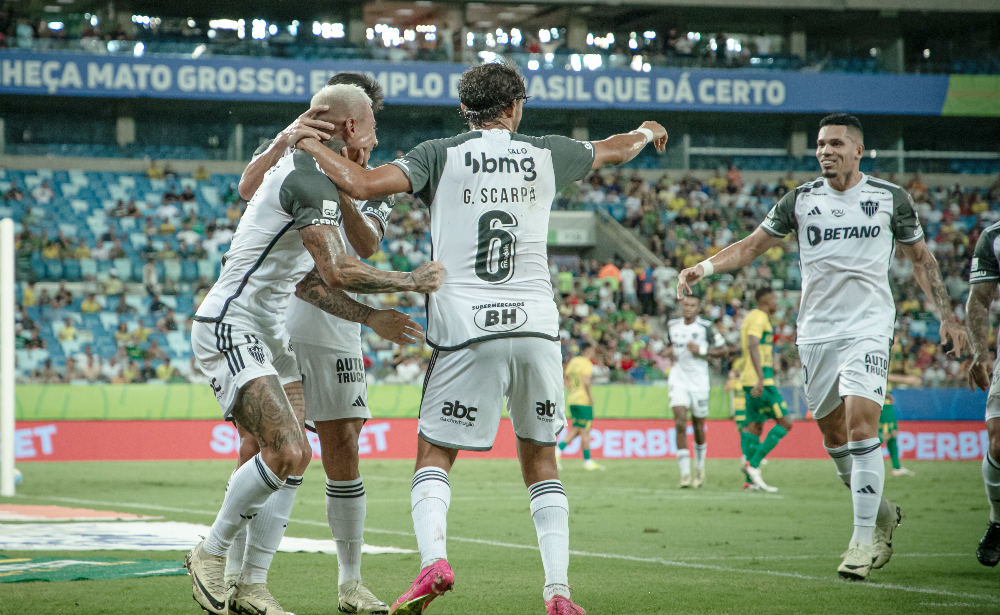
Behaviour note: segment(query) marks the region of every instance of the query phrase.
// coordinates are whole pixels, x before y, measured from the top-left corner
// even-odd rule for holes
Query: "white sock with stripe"
[[[854,532],[852,540],[871,546],[876,518],[882,502],[882,493],[884,484],[885,466],[881,454],[881,446],[878,437],[859,441],[849,442],[848,447],[853,458],[850,487],[851,488],[854,513]]]
[[[239,530],[234,538],[226,557],[226,567],[225,576],[239,575],[242,567],[242,562],[244,557],[247,531],[245,526]],[[227,491],[230,485],[227,482]],[[232,482],[232,474],[229,482]],[[235,469],[233,475],[237,472]]]
[[[545,585],[543,591],[543,599],[548,602],[555,594],[570,598],[568,579],[569,550],[568,501],[561,480],[545,480],[529,486],[530,510],[534,522],[545,575]]]
[[[273,495],[249,524],[247,534],[247,544],[241,574],[241,582],[248,585],[262,583],[266,583],[268,570],[285,532],[298,488],[302,482],[302,476],[289,476],[278,492]]]
[[[447,559],[446,541],[447,515],[451,495],[447,472],[440,468],[429,466],[416,471],[411,486],[411,511],[421,559],[421,570],[441,559]]]
[[[997,509],[1000,504],[1000,464],[987,452],[982,464],[982,473],[985,487],[991,509],[990,518],[991,523],[1000,521],[1000,514]]]
[[[366,496],[361,477],[346,481],[326,480],[326,514],[337,550],[338,566],[338,587],[349,581],[361,579],[361,553],[364,542],[363,537],[364,523],[366,515]]]
[[[677,459],[680,470],[682,476],[691,474],[691,462],[689,449],[685,448],[677,450]]]
[[[283,482],[265,465],[259,453],[238,469],[232,476],[223,504],[204,544],[204,550],[211,555],[225,557],[237,532],[249,522],[260,510],[271,495],[278,491]]]

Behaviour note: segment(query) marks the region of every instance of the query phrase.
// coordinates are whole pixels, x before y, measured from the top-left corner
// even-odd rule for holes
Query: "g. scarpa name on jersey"
[[[515,186],[508,188],[482,188],[477,195],[472,189],[464,189],[464,203],[469,204],[478,203],[487,204],[516,203],[534,203],[536,200],[535,187]]]

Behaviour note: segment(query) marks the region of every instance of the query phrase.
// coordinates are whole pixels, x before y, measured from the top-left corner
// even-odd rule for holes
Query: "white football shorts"
[[[201,370],[210,380],[210,385],[220,405],[225,420],[230,420],[237,393],[249,381],[269,375],[277,376],[281,385],[299,381],[301,377],[295,355],[287,338],[278,339],[221,322],[216,323],[195,321],[192,326],[191,337],[194,356]]]
[[[867,338],[854,338],[814,344],[803,344],[798,347],[805,375],[805,391],[809,409],[815,419],[822,419],[839,406],[843,398],[850,395],[867,398],[883,406],[885,400],[891,339],[880,337]]]
[[[305,416],[308,421],[326,421],[352,418],[369,419],[371,414],[367,404],[367,390],[364,360],[360,350],[350,351],[337,350],[296,341],[294,348],[302,376],[305,399]]]
[[[492,448],[500,421],[505,399],[515,435],[522,440],[529,440],[543,446],[555,446],[559,432],[566,424],[564,403],[563,376],[559,343],[535,337],[508,337],[477,343],[455,351],[435,351],[425,376],[419,421],[419,433],[425,440],[443,447],[465,450],[486,451]]]
[[[693,417],[701,419],[708,417],[709,408],[710,390],[699,390],[672,383],[669,386],[669,402],[671,407],[684,407],[688,409]]]

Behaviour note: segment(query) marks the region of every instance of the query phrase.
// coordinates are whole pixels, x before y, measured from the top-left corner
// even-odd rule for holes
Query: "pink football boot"
[[[586,615],[585,611],[577,605],[575,605],[571,599],[556,594],[553,598],[546,602],[545,605],[547,615]]]
[[[442,559],[421,570],[419,574],[408,590],[397,599],[389,611],[390,615],[420,615],[432,600],[448,591],[452,590],[454,583],[454,574],[447,561]],[[564,611],[568,614],[572,611]]]

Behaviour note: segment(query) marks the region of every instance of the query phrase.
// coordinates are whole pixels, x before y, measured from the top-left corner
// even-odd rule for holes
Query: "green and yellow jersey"
[[[565,371],[569,385],[569,392],[567,400],[568,405],[587,406],[591,406],[590,397],[587,391],[587,384],[589,384],[592,374],[594,365],[588,358],[579,356],[572,359],[566,366]]]
[[[760,338],[759,351],[765,386],[774,386],[773,371],[773,328],[766,313],[758,309],[754,309],[748,313],[741,324],[740,335],[743,363],[740,382],[743,387],[755,387],[758,379],[749,352],[749,336]]]

